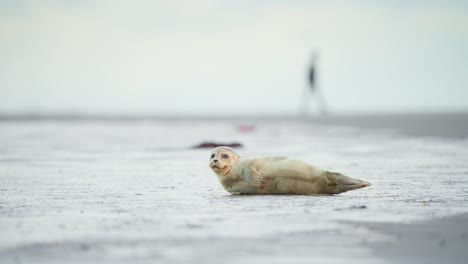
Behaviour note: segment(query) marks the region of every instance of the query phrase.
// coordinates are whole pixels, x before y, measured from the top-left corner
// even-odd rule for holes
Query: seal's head
[[[209,165],[211,168],[216,174],[223,175],[227,174],[235,163],[240,157],[232,148],[221,146],[222,147],[218,147],[213,150],[210,156]]]

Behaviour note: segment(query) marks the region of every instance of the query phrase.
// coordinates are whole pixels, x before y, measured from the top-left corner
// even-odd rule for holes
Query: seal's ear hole
[[[226,154],[222,154],[221,158],[222,157],[224,159],[226,159],[230,157]]]

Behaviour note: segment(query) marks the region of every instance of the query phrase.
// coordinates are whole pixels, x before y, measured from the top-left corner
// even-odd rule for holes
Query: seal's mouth
[[[217,166],[217,164],[214,164],[210,166],[213,170],[218,169],[216,170],[224,169],[228,166],[221,167],[223,168]]]

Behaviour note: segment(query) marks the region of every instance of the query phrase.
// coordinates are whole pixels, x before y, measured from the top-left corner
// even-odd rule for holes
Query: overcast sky
[[[373,112],[468,111],[468,1],[256,1],[252,0],[122,1],[54,1],[0,0],[0,113],[54,113],[141,114],[159,115],[174,114],[291,114],[297,112],[301,95],[306,85],[306,72],[313,51],[319,51],[318,71],[319,85],[332,112],[339,113]]]

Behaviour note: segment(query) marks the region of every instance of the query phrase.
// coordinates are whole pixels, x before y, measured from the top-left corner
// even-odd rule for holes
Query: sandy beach
[[[465,263],[468,253],[468,114],[446,114],[442,115],[426,115],[299,118],[233,118],[229,119],[143,118],[112,119],[92,118],[33,118],[3,117],[0,121],[0,263],[361,263]],[[291,156],[324,168],[340,172],[371,182],[371,187],[332,196],[233,196],[224,191],[208,166],[209,149],[192,149],[195,145],[206,141],[242,143],[244,147],[237,149],[242,156]]]

